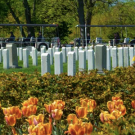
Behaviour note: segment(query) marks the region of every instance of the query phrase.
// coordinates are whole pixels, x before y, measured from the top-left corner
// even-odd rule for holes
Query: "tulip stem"
[[[57,135],[62,135],[60,133],[59,124],[57,120],[56,123],[56,131]]]

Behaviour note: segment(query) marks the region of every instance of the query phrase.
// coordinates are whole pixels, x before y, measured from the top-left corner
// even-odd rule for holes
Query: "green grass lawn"
[[[23,68],[23,62],[24,61],[20,61],[18,57],[18,66],[21,66],[22,68],[17,68],[3,69],[3,63],[0,63],[0,73],[7,73],[8,74],[14,72],[22,72],[30,74],[35,73],[33,72],[37,71],[41,73],[41,58],[42,57],[38,56],[38,66],[33,66],[32,63],[32,59],[30,55],[29,58],[29,67],[27,68]],[[66,73],[67,73],[67,63],[64,63],[63,66],[63,72]],[[51,65],[51,74],[54,74],[54,65]],[[79,64],[77,60],[76,62],[76,73],[78,70],[78,65],[79,67],[78,63]],[[87,62],[86,60],[86,71],[88,69]]]

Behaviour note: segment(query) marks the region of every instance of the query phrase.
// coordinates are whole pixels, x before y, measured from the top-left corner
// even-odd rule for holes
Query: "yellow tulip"
[[[132,59],[132,61],[135,61],[135,55]]]

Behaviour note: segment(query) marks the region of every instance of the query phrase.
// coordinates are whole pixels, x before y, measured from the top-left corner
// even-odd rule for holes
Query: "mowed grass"
[[[33,57],[29,56],[29,67],[27,68],[23,68],[23,61],[20,61],[18,57],[18,66],[22,68],[17,68],[3,69],[3,63],[4,62],[0,63],[0,73],[4,73],[9,74],[13,72],[22,72],[30,74],[36,73],[34,72],[37,71],[40,73],[41,73],[41,58],[42,57],[38,56],[38,65],[37,66],[33,66],[32,62],[32,58]],[[67,73],[67,63],[63,63],[63,73]],[[78,70],[79,64],[79,63],[80,62],[76,61],[76,72],[78,72],[79,68]],[[54,72],[54,65],[51,65],[51,73],[53,76]],[[87,62],[86,60],[86,71],[88,69]]]

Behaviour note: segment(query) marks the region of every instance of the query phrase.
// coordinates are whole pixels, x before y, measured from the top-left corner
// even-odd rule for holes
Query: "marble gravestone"
[[[6,44],[6,49],[10,50],[9,51],[9,67],[12,68],[18,68],[18,63],[17,50],[16,44],[11,43],[7,43],[9,44]]]

